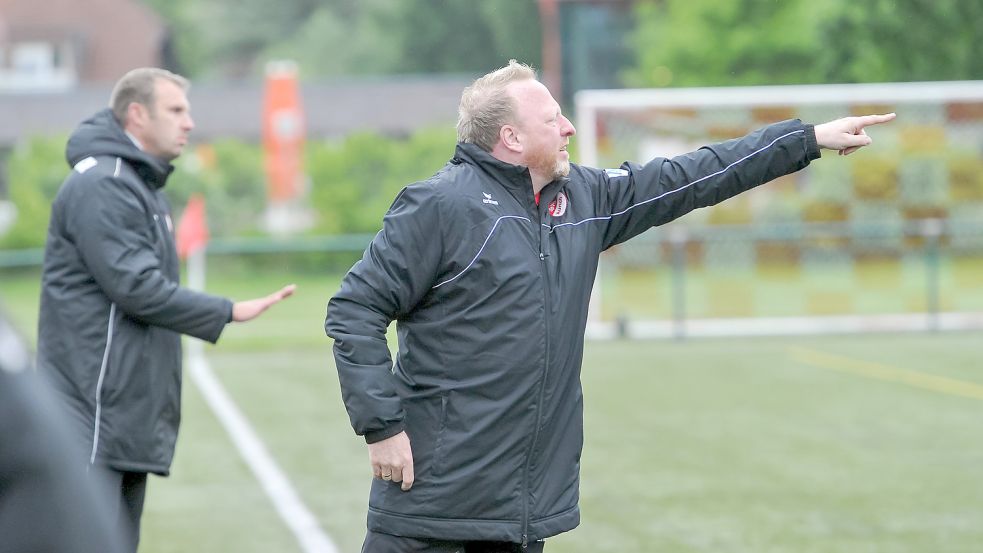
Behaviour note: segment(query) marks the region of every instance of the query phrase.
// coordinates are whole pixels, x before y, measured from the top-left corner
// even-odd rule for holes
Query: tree
[[[435,73],[479,73],[503,65],[512,57],[534,64],[539,62],[539,21],[536,3],[532,1],[502,0],[339,0],[281,0],[275,3],[264,0],[145,0],[169,22],[174,36],[175,50],[181,66],[194,78],[214,76],[239,77],[260,74],[267,60],[289,58],[297,61],[303,77],[378,74]]]
[[[825,46],[822,58],[825,79],[831,82],[895,82],[937,80],[967,80],[983,78],[983,59],[979,54],[983,49],[983,36],[977,28],[983,19],[983,3],[978,0],[867,0],[863,2],[847,2],[839,0],[839,6],[834,15],[821,24],[821,32]]]
[[[401,0],[374,14],[391,33],[391,46],[404,54],[398,66],[389,69],[397,73],[460,72],[480,73],[505,65],[510,58],[515,58],[537,66],[540,58],[540,33],[538,9],[535,1],[495,0]]]
[[[803,0],[733,0],[725,3],[712,0],[650,0],[637,3],[635,12],[637,27],[630,40],[637,52],[638,65],[624,74],[626,86],[691,86],[903,81],[983,79],[983,58],[977,55],[983,47],[983,35],[975,28],[983,18],[983,3],[978,0],[829,0],[823,3]]]
[[[624,74],[627,86],[697,86],[783,84],[820,82],[823,74],[816,62],[822,50],[818,25],[831,11],[832,3],[801,0],[733,0],[726,2],[711,0],[666,0],[639,2],[635,11],[637,26],[630,39],[637,53],[638,65]]]

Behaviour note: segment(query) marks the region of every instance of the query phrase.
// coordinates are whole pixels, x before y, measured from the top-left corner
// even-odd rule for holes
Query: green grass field
[[[583,521],[578,529],[548,541],[547,552],[977,552],[983,539],[983,341],[972,333],[696,340],[681,342],[590,342],[582,376],[587,410],[581,493]],[[370,475],[364,443],[351,432],[341,401],[328,340],[322,330],[325,302],[337,285],[337,276],[299,278],[297,295],[252,324],[230,327],[217,346],[206,346],[208,361],[341,552],[358,552],[364,531],[364,511]],[[144,522],[143,553],[292,552],[300,549],[188,377],[184,399],[184,423],[171,478],[151,480]],[[38,276],[29,273],[3,277],[0,299],[32,340]],[[240,299],[266,293],[282,283],[279,277],[240,273],[210,282],[210,288]]]

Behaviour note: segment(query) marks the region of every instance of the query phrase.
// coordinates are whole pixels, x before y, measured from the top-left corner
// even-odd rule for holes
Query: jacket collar
[[[458,142],[456,148],[453,163],[470,163],[491,176],[509,190],[514,196],[532,199],[533,195],[531,177],[527,166],[515,165],[499,160],[483,149],[475,144]],[[568,177],[564,177],[547,184],[541,191],[541,204],[544,200],[549,201],[553,195],[569,181]]]

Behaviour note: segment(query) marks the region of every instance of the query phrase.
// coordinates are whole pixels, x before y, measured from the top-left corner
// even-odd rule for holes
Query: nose
[[[564,116],[561,115],[562,120],[562,124],[561,129],[562,136],[572,136],[576,134],[576,130],[574,126],[570,120]]]
[[[190,132],[195,126],[195,124],[190,114],[190,113],[186,116],[183,127],[186,131]]]

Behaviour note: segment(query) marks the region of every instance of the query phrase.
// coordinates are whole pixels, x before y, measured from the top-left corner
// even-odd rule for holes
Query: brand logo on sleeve
[[[608,177],[619,177],[628,176],[628,171],[623,169],[606,169],[604,170]]]
[[[481,201],[486,204],[499,205],[498,201],[492,199],[492,198],[491,194],[483,192],[484,199]]]
[[[548,210],[549,214],[553,217],[560,217],[564,215],[569,205],[569,201],[565,193],[561,191],[554,200],[549,203]]]

